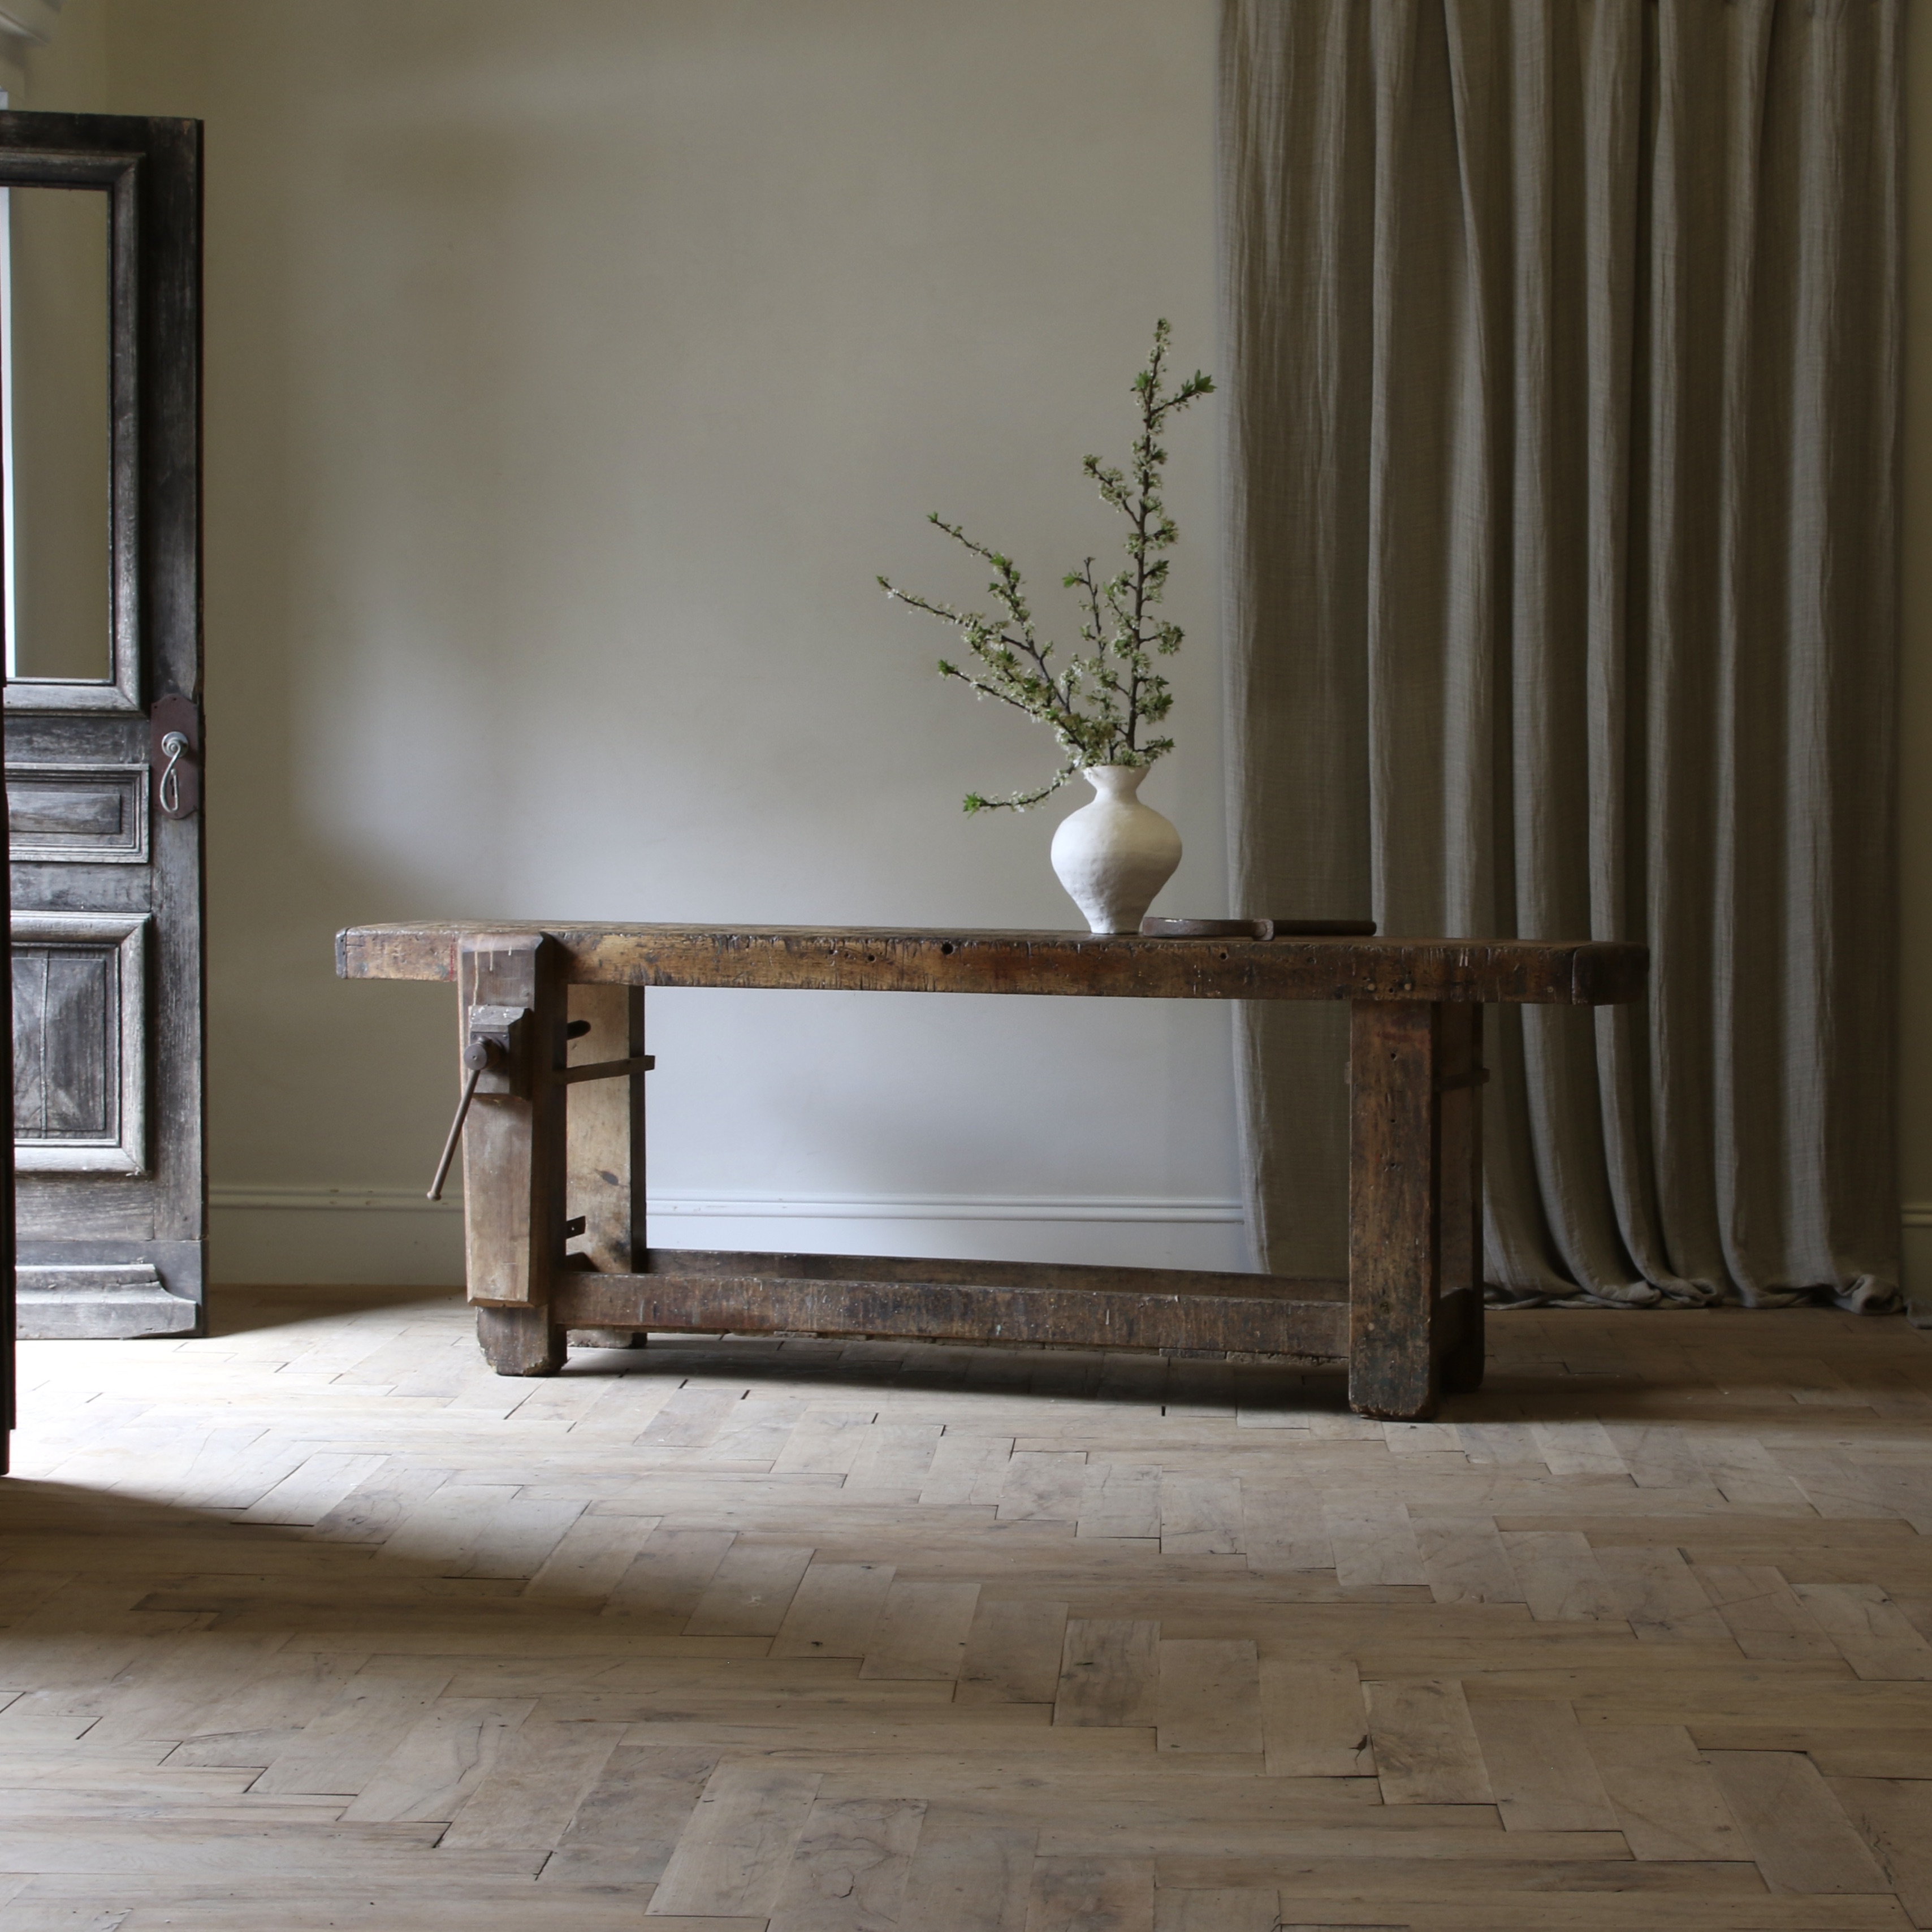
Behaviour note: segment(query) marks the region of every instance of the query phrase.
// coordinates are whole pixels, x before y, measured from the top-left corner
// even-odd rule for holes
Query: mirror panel
[[[9,680],[105,683],[114,680],[111,514],[110,236],[109,197],[104,189],[16,187],[0,190],[5,248],[0,260],[0,476],[4,476],[0,539],[4,543],[6,662]]]

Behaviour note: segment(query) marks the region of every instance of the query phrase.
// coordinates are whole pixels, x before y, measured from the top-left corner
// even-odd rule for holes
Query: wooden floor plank
[[[649,1902],[649,1916],[754,1916],[771,1913],[784,1886],[816,1796],[820,1774],[748,1763],[721,1765],[711,1777]]]
[[[718,1750],[701,1746],[685,1748],[620,1744],[580,1798],[542,1871],[546,1880],[630,1889],[657,1883],[718,1765]],[[472,1802],[485,1802],[489,1788],[486,1782]]]
[[[1720,1788],[1760,1870],[1774,1889],[1804,1894],[1883,1893],[1892,1889],[1874,1856],[1809,1760],[1796,1753],[1714,1751],[1708,1754]]]
[[[1339,1582],[1348,1586],[1424,1584],[1427,1580],[1406,1510],[1393,1498],[1351,1496],[1345,1492],[1324,1502],[1324,1516]]]
[[[808,1547],[748,1543],[741,1540],[725,1552],[684,1628],[690,1635],[776,1635],[814,1552]]]
[[[1876,1584],[1804,1582],[1795,1586],[1795,1595],[1861,1678],[1884,1680],[1923,1680],[1932,1677],[1932,1647]]]
[[[661,1520],[658,1516],[607,1515],[586,1510],[568,1527],[530,1579],[524,1594],[532,1600],[550,1600],[600,1606],[608,1600]]]
[[[1726,1431],[1698,1433],[1691,1441],[1692,1450],[1724,1499],[1742,1508],[1784,1513],[1810,1514],[1810,1505],[1790,1477],[1762,1444],[1749,1436]]]
[[[1500,1538],[1524,1599],[1534,1618],[1542,1622],[1622,1622],[1622,1612],[1586,1536],[1575,1530],[1507,1532]]]
[[[1676,1548],[1658,1546],[1618,1545],[1606,1547],[1599,1545],[1595,1550],[1598,1562],[1621,1610],[1640,1638],[1654,1640],[1724,1643],[1730,1640],[1727,1627],[1696,1581],[1696,1575]]]
[[[1162,1752],[1259,1754],[1263,1750],[1259,1662],[1252,1640],[1162,1640],[1156,1649],[1156,1748]]]
[[[1570,1705],[1552,1700],[1480,1700],[1469,1707],[1469,1714],[1496,1802],[1506,1829],[1514,1832],[1616,1832],[1621,1827]]]
[[[889,1589],[860,1674],[868,1679],[956,1679],[960,1672],[976,1606],[980,1586],[970,1583],[910,1581],[896,1578]]]
[[[1080,1516],[1086,1486],[1087,1458],[1083,1451],[1014,1452],[1006,1462],[997,1508],[1001,1520],[1076,1522]]]
[[[976,1607],[961,1670],[956,1700],[962,1704],[986,1702],[1051,1705],[1056,1696],[1069,1611],[1066,1602],[1030,1599],[982,1600]]]
[[[820,1798],[808,1813],[772,1909],[769,1932],[870,1932],[900,1923],[908,1876],[925,1810],[922,1802],[908,1798]]]
[[[1389,1804],[1492,1803],[1495,1796],[1460,1683],[1437,1678],[1368,1682],[1363,1685],[1375,1762],[1385,1801]]]
[[[1621,1450],[1601,1424],[1593,1418],[1577,1418],[1568,1420],[1533,1422],[1531,1428],[1551,1475],[1558,1477],[1579,1475],[1624,1476],[1630,1470]]]
[[[1260,1574],[1333,1571],[1336,1564],[1318,1490],[1312,1483],[1242,1478],[1244,1551],[1250,1570]]]
[[[869,1430],[848,1475],[848,1487],[854,1491],[888,1491],[916,1498],[927,1479],[944,1431],[939,1424],[894,1424],[881,1420]]]
[[[1081,1538],[1159,1538],[1161,1528],[1160,1492],[1162,1472],[1158,1465],[1120,1462],[1090,1463],[1077,1520],[1077,1533]]]
[[[1154,1932],[1154,1862],[1132,1858],[1042,1857],[1036,1861],[1024,1932]]]
[[[525,1721],[499,1742],[492,1761],[470,1790],[439,1844],[442,1849],[554,1849],[567,1832],[582,1804],[594,1789],[620,1743],[623,1726],[613,1724],[547,1724]]]
[[[1832,1641],[1774,1566],[1699,1564],[1694,1571],[1700,1587],[1712,1601],[1744,1655],[1754,1658],[1787,1661],[1826,1659],[1840,1654]]]
[[[1260,1662],[1261,1708],[1267,1772],[1272,1777],[1340,1779],[1374,1776],[1375,1766],[1365,1706],[1355,1665],[1348,1661],[1304,1664],[1270,1657]]]
[[[1710,1764],[1681,1726],[1591,1724],[1580,1732],[1614,1810],[1617,1823],[1638,1859],[1732,1860],[1744,1856],[1744,1842]]]
[[[409,1660],[398,1665],[373,1660],[350,1681],[322,1713],[297,1733],[268,1763],[252,1788],[264,1795],[308,1793],[352,1798],[358,1794],[416,1725],[431,1712],[452,1674],[448,1667]]]
[[[1900,1779],[1832,1778],[1826,1780],[1834,1797],[1874,1855],[1887,1881],[1916,1928],[1932,1925],[1932,1782],[1924,1778]]]
[[[1161,1551],[1164,1556],[1240,1554],[1244,1546],[1243,1516],[1240,1484],[1232,1474],[1166,1473],[1160,1478],[1160,1492]]]
[[[412,1725],[340,1815],[351,1823],[452,1821],[474,1791],[494,1770],[508,1738],[534,1708],[534,1700],[446,1698],[441,1698]]]
[[[680,1389],[659,1408],[636,1439],[640,1448],[654,1450],[701,1447],[712,1442],[742,1397],[739,1392],[713,1390],[698,1384]]]
[[[237,1521],[309,1526],[320,1520],[384,1466],[388,1459],[380,1455],[325,1450],[310,1456],[241,1513]]]
[[[1523,1594],[1492,1516],[1425,1519],[1412,1525],[1424,1576],[1438,1603],[1522,1603]]]
[[[770,1648],[773,1658],[816,1656],[862,1659],[867,1652],[894,1579],[893,1566],[875,1562],[814,1562],[805,1570]]]
[[[1504,1850],[1492,1858],[1312,1858],[1270,1855],[1161,1857],[1156,1868],[1160,1885],[1184,1888],[1201,1886],[1210,1876],[1224,1877],[1243,1887],[1274,1884],[1282,1894],[1282,1910],[1288,1924],[1305,1923],[1306,1900],[1348,1897],[1390,1906],[1427,1906],[1458,1894],[1479,1898],[1534,1890],[1552,1913],[1572,1896],[1598,1892],[1637,1893],[1706,1900],[1763,1898],[1764,1882],[1754,1864],[1646,1864],[1624,1855],[1593,1861],[1566,1859],[1558,1871],[1534,1854],[1513,1859]]]
[[[905,1886],[901,1922],[921,1932],[1024,1932],[1034,1868],[1036,1834],[1032,1826],[1000,1810],[980,1810],[964,1803],[928,1801]]]
[[[734,1529],[680,1526],[665,1521],[652,1531],[607,1599],[606,1612],[649,1615],[673,1620],[682,1625],[694,1612],[736,1536]]]
[[[1066,1626],[1053,1718],[1054,1726],[1152,1726],[1158,1717],[1158,1652],[1160,1624],[1150,1620],[1073,1618]]]
[[[1276,1888],[1220,1888],[1193,1891],[1157,1890],[1155,1895],[1154,1932],[1278,1932],[1280,1895]]]
[[[938,1444],[920,1493],[920,1503],[928,1507],[997,1504],[1005,1480],[1005,1466],[1012,1453],[1012,1437],[948,1431]]]

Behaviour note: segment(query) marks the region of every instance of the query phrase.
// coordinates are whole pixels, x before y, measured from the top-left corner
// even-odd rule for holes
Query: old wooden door
[[[6,225],[0,257],[0,537],[4,559],[5,772],[11,844],[14,1079],[20,1335],[128,1336],[196,1332],[205,1281],[199,460],[200,125],[194,122],[0,112],[0,170]]]

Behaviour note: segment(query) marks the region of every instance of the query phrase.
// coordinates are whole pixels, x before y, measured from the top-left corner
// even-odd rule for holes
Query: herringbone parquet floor
[[[483,1370],[454,1298],[227,1291],[206,1341],[28,1345],[16,1475],[0,1495],[0,1932],[408,1928],[408,1932],[1269,1932],[1276,1927],[1726,1932],[1932,1924],[1932,1337],[1835,1313],[1518,1314],[1493,1321],[1491,1385],[1435,1426],[1378,1426],[1349,1416],[1335,1382],[1204,1361],[816,1341],[655,1340],[648,1351],[580,1354],[558,1379],[505,1382]]]

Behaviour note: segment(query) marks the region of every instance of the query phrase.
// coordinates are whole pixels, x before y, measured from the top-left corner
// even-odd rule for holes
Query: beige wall
[[[1046,868],[1050,810],[968,821],[958,799],[1051,770],[1051,741],[941,686],[931,667],[947,634],[884,602],[874,572],[963,597],[980,582],[921,520],[936,507],[1016,552],[1056,613],[1060,573],[1115,535],[1078,470],[1088,449],[1125,454],[1132,373],[1161,313],[1190,366],[1213,360],[1212,0],[68,0],[59,43],[27,61],[27,106],[95,106],[100,29],[110,104],[207,123],[207,608],[212,1124],[218,1276],[452,1277],[453,1217],[416,1209],[452,1097],[453,1011],[436,988],[337,983],[330,936],[350,921],[431,914],[1067,926],[1073,914]],[[691,993],[652,996],[655,1194],[807,1214],[796,1227],[700,1218],[677,1239],[1238,1262],[1226,1013],[1208,1007]],[[1166,905],[1213,914],[1225,906],[1214,619],[1216,417],[1208,407],[1175,428],[1171,505],[1183,526],[1172,609],[1191,632],[1173,722],[1181,748],[1148,784],[1189,848]],[[375,1207],[323,1210],[329,1188]]]

